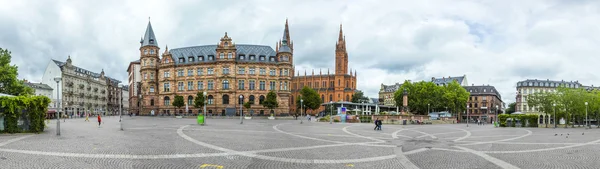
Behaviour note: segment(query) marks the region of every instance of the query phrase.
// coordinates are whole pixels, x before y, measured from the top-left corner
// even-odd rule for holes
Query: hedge
[[[538,116],[536,115],[521,115],[523,114],[518,115],[506,114],[502,114],[497,116],[500,124],[500,127],[507,127],[507,122],[508,118],[513,119],[517,119],[521,120],[521,126],[518,127],[538,127],[537,120],[538,122]],[[516,123],[514,122],[512,122],[510,127],[516,127]],[[526,124],[528,123],[529,125]]]
[[[4,126],[5,130],[3,132],[11,133],[26,132],[30,132],[39,133],[44,131],[45,125],[44,120],[46,116],[47,108],[50,103],[50,99],[45,96],[20,96],[12,97],[4,96],[0,98],[0,116],[4,116]],[[29,131],[24,131],[18,127],[18,119],[22,116],[26,116],[29,121]]]

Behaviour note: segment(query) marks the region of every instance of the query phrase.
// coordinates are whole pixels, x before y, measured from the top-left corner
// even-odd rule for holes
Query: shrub
[[[18,96],[16,97],[0,97],[0,109],[5,118],[5,132],[12,133],[23,132],[21,128],[18,127],[18,119],[23,116],[27,117],[29,121],[29,132],[33,132],[38,133],[43,131],[45,126],[44,121],[46,115],[47,109],[48,104],[50,103],[50,99],[45,96]]]
[[[335,122],[340,122],[340,120],[336,119],[332,120]]]

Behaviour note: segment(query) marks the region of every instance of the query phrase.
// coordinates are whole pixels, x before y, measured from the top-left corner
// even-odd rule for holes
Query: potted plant
[[[270,120],[274,120],[275,119],[274,114],[272,114],[267,118]]]

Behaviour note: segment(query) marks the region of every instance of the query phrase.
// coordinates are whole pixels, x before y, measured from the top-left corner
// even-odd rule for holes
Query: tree
[[[549,112],[550,114],[554,109],[553,103],[554,105],[555,103],[555,95],[554,93],[546,92],[536,92],[538,93],[529,94],[527,97],[527,105],[531,107],[535,107],[538,111],[545,113],[545,114],[547,118]],[[544,122],[546,123],[546,129],[548,126],[548,120],[544,118]]]
[[[516,102],[512,102],[514,103],[510,103],[508,106],[508,108],[506,108],[505,113],[507,114],[511,114],[515,112],[516,110],[515,111]]]
[[[203,108],[204,106],[205,98],[203,94],[204,93],[198,92],[197,91],[196,98],[194,100],[194,105],[192,105],[196,108]]]
[[[25,85],[23,81],[17,79],[18,72],[18,67],[15,65],[10,66],[11,58],[11,52],[5,49],[0,48],[0,93],[18,96],[19,95],[34,95],[33,89]]]
[[[456,82],[449,83],[445,86],[438,86],[432,82],[424,82],[424,81],[413,83],[409,81],[405,81],[394,95],[396,106],[403,107],[403,98],[405,90],[408,94],[408,105],[409,111],[424,115],[431,110],[444,110],[449,109],[454,110],[455,113],[460,112],[466,109],[466,103],[470,94]]]
[[[272,111],[273,109],[278,107],[277,95],[272,89],[267,95],[266,100],[262,102],[263,107],[270,109]]]
[[[176,95],[174,98],[174,100],[172,104],[173,106],[179,108],[180,110],[182,106],[183,107],[185,103],[184,104],[184,100],[183,96]]]
[[[310,109],[311,111],[320,108],[322,101],[317,92],[313,89],[307,86],[304,86],[300,92],[300,95],[297,97],[296,104],[297,105],[299,109],[300,107],[298,106],[304,105],[306,109]],[[300,100],[303,100],[303,103],[301,104]]]
[[[247,101],[249,102],[245,102],[243,105],[243,107],[249,110],[250,110],[251,106],[255,103],[252,101]]]
[[[356,91],[352,96],[351,102],[354,103],[358,103],[369,102],[369,98],[363,95],[365,94],[361,91]]]

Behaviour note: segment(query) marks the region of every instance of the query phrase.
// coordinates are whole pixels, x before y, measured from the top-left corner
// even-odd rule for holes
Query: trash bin
[[[406,125],[407,124],[407,120],[405,120],[407,119],[403,120],[403,125]]]
[[[201,114],[197,116],[197,123],[200,125],[204,125],[204,120],[205,120],[203,115]]]

